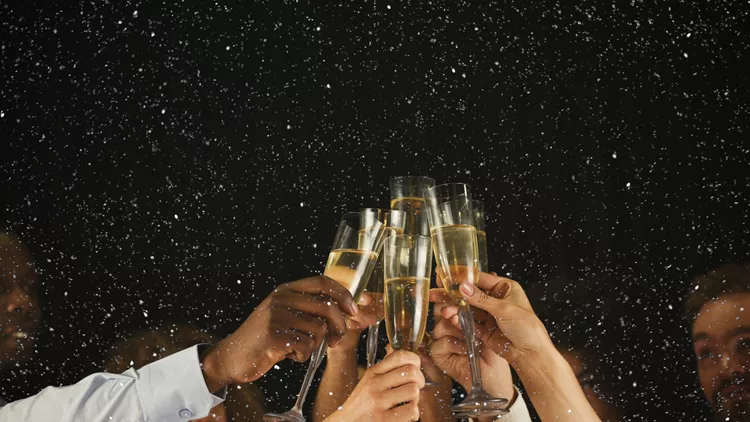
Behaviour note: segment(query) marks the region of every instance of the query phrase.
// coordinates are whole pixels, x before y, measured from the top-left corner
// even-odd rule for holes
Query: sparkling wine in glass
[[[485,226],[485,212],[484,203],[479,200],[473,200],[472,204],[477,237],[478,253],[478,268],[480,272],[488,272],[488,259],[487,236]]]
[[[386,329],[390,343],[394,350],[405,350],[416,352],[421,345],[425,332],[429,306],[430,277],[432,268],[432,258],[431,239],[425,236],[417,235],[391,236],[385,240],[383,251],[385,284],[385,313]],[[437,384],[426,379],[426,384],[433,385]]]
[[[370,209],[362,209],[361,213],[369,218],[381,218],[386,223],[386,239],[390,236],[400,235],[403,234],[406,214],[402,211],[394,210]],[[383,254],[381,253],[375,268],[365,288],[365,292],[372,296],[376,303],[383,304]],[[368,327],[366,350],[367,358],[367,367],[374,365],[377,355],[379,332],[379,323],[383,319],[382,306],[376,315],[378,323]]]
[[[425,196],[433,249],[437,264],[437,271],[447,292],[459,307],[459,322],[465,335],[472,378],[472,388],[464,401],[453,406],[454,414],[475,417],[494,416],[506,413],[507,399],[491,397],[483,388],[478,358],[476,354],[475,328],[471,309],[460,293],[459,287],[462,282],[477,284],[479,274],[478,245],[470,187],[465,184],[453,183],[433,187],[426,190]]]
[[[385,233],[385,222],[373,217],[371,214],[354,212],[345,214],[342,218],[328,258],[324,274],[346,287],[357,303],[374,269],[381,251]],[[302,409],[313,378],[327,350],[328,342],[325,338],[311,357],[308,369],[296,402],[292,409],[282,414],[270,413],[264,415],[264,422],[305,422]]]

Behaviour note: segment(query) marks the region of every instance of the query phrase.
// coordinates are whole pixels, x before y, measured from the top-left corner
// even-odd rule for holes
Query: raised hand
[[[357,316],[358,308],[348,290],[335,281],[324,276],[316,276],[278,286],[255,310],[239,329],[210,349],[203,357],[204,376],[210,391],[215,391],[226,385],[251,382],[264,374],[276,363],[286,358],[301,362],[308,360],[327,334],[334,346],[347,332],[345,316]]]
[[[424,385],[424,378],[420,370],[420,358],[416,354],[405,351],[397,351],[388,355],[381,361],[369,369],[364,375],[342,407],[324,421],[326,422],[363,421],[404,422],[416,421],[420,418],[419,405],[419,399],[420,391]]]

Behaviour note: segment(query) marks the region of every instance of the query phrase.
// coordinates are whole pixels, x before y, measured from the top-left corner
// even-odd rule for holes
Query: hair
[[[750,292],[750,261],[743,262],[732,262],[711,270],[707,273],[693,279],[685,300],[684,312],[691,328],[695,319],[705,304],[716,300],[724,295],[735,293],[746,293]]]
[[[104,370],[113,373],[121,373],[132,367],[138,368],[197,344],[206,343],[215,343],[218,338],[211,333],[189,324],[168,324],[156,330],[141,330],[134,333],[131,337],[115,342],[106,354]],[[225,404],[229,421],[238,422],[261,421],[264,410],[263,405],[264,399],[262,392],[255,384],[243,384],[229,387]]]

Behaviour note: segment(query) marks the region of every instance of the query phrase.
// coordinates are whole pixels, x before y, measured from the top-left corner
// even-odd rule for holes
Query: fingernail
[[[468,282],[462,282],[460,286],[460,291],[466,296],[473,296],[475,288],[474,288],[473,284],[472,284]]]

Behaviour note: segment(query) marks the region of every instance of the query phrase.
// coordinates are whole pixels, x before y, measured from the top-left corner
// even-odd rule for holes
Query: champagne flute
[[[478,255],[478,270],[481,272],[488,272],[488,259],[487,238],[485,226],[485,214],[484,203],[480,200],[472,200],[472,204],[474,216],[474,221],[477,235]]]
[[[430,230],[428,221],[425,212],[425,204],[424,191],[429,188],[435,186],[435,180],[429,177],[423,176],[399,176],[390,179],[391,204],[390,208],[406,212],[407,221],[404,227],[404,234],[429,236]]]
[[[453,414],[469,415],[473,417],[495,416],[508,412],[504,409],[508,403],[507,398],[496,398],[491,396],[483,389],[479,362],[476,355],[475,330],[473,317],[470,308],[459,291],[459,287],[462,282],[477,283],[479,274],[477,238],[470,189],[468,184],[453,183],[433,187],[426,190],[425,195],[434,254],[437,262],[437,270],[446,291],[460,307],[459,317],[461,328],[465,335],[472,378],[472,388],[464,401],[453,406]]]
[[[427,318],[429,310],[429,296],[432,262],[431,239],[425,236],[417,235],[401,235],[388,237],[385,241],[383,250],[385,285],[385,313],[386,329],[390,343],[394,350],[405,350],[416,352],[421,345],[425,333]],[[426,379],[426,385],[438,385]]]
[[[329,255],[325,270],[324,275],[338,282],[348,289],[357,303],[376,265],[381,250],[385,233],[385,223],[370,213],[349,212],[343,215]],[[325,354],[328,345],[327,336],[312,355],[299,395],[293,408],[282,414],[270,413],[264,414],[264,422],[305,422],[302,409],[313,378]]]
[[[360,211],[366,215],[376,216],[385,221],[386,227],[386,233],[385,237],[403,234],[406,214],[402,211],[394,210],[370,209],[364,209]],[[365,292],[372,295],[374,300],[378,303],[383,303],[383,254],[381,253],[375,268],[365,288]],[[379,324],[383,317],[379,312],[377,315],[378,323],[368,327],[366,350],[367,358],[367,368],[373,366],[377,357],[377,352],[379,332]]]

